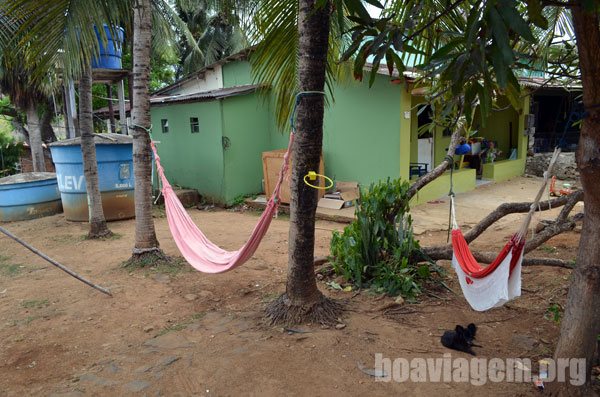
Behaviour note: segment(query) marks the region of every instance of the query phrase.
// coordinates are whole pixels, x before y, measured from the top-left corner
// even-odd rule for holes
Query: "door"
[[[418,138],[418,163],[424,163],[428,165],[428,171],[431,171],[433,164],[433,137],[428,137],[424,138]]]

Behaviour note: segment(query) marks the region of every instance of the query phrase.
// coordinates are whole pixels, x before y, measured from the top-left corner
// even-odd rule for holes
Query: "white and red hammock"
[[[465,239],[456,221],[456,213],[453,193],[450,195],[451,203],[452,240],[453,253],[452,264],[457,276],[465,298],[472,308],[477,311],[484,311],[494,307],[498,307],[521,295],[521,267],[523,258],[526,234],[533,215],[545,190],[553,166],[561,150],[556,149],[547,170],[544,174],[544,179],[541,187],[519,231],[515,233],[493,262],[487,266],[481,266],[473,256]]]

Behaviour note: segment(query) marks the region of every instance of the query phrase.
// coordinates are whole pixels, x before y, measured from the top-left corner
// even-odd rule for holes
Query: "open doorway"
[[[418,132],[418,163],[425,164],[427,165],[427,170],[431,170],[433,168],[434,152],[434,146],[433,131],[423,131],[424,127],[432,122],[432,111],[429,105],[421,104],[418,108],[417,114],[418,122],[417,120]]]

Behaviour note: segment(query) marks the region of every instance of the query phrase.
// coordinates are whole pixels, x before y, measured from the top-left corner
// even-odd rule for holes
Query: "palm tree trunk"
[[[316,208],[318,199],[316,190],[306,185],[303,181],[304,176],[311,170],[318,170],[322,148],[324,104],[324,94],[308,94],[299,96],[295,142],[293,149],[293,168],[290,186],[291,190],[288,274],[285,294],[267,308],[267,316],[274,322],[292,323],[311,322],[331,323],[335,321],[340,310],[340,305],[325,298],[317,288],[313,265],[315,237],[314,233]],[[320,8],[315,7],[317,0],[300,0],[298,20],[299,43],[298,82],[300,92],[324,91],[329,33],[330,3]]]
[[[29,142],[31,153],[34,172],[45,172],[45,161],[42,143],[42,132],[40,120],[36,104],[32,102],[27,109],[27,121],[29,136]]]
[[[99,182],[93,128],[92,99],[92,70],[89,64],[85,69],[82,75],[79,86],[79,97],[81,140],[81,148],[82,154],[88,201],[88,209],[90,228],[87,238],[95,238],[104,237],[112,234],[107,225],[103,211]]]
[[[136,106],[131,109],[133,129],[133,151],[135,186],[135,211],[136,219],[135,242],[132,260],[148,254],[155,254],[162,255],[156,235],[152,213],[152,183],[151,179],[152,159],[149,134],[150,120],[149,81],[151,49],[151,9],[150,0],[138,0],[134,9],[134,33],[135,39],[133,45],[133,102]]]
[[[560,336],[554,358],[586,358],[586,364],[588,386],[591,381],[592,360],[597,347],[597,338],[600,334],[600,243],[600,186],[600,113],[600,81],[598,77],[600,73],[600,39],[599,18],[596,10],[586,11],[582,3],[571,9],[573,18],[579,55],[583,89],[583,103],[589,115],[583,119],[577,155],[578,168],[584,192],[584,219],[578,254],[576,261],[577,266],[572,275]],[[575,388],[567,382],[561,385],[552,384],[559,394],[586,394],[584,390]]]

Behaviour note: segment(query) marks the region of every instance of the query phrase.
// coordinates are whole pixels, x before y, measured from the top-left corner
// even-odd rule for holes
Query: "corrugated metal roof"
[[[94,140],[95,144],[130,144],[133,142],[133,138],[127,135],[107,133],[103,133],[101,134],[94,134]],[[67,139],[54,142],[47,145],[51,147],[60,146],[66,146],[81,145],[81,137],[74,137],[76,138]]]
[[[219,99],[221,99],[233,96],[242,95],[254,92],[263,87],[263,85],[251,84],[253,85],[246,85],[230,87],[214,90],[190,94],[163,96],[158,96],[156,95],[152,96],[150,101],[152,105],[157,105],[170,103],[191,102],[209,101]]]

